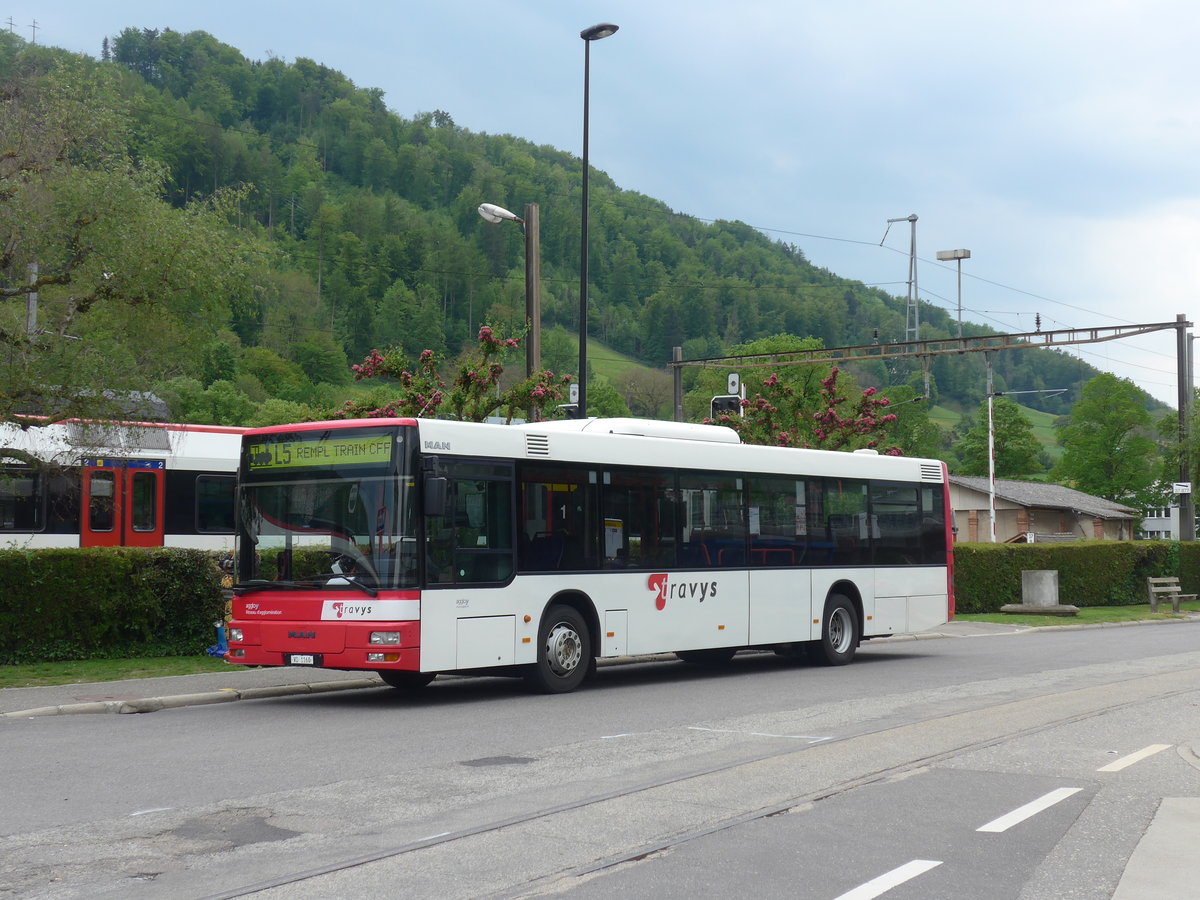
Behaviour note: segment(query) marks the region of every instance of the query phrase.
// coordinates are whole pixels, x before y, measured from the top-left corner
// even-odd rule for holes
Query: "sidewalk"
[[[37,687],[0,689],[0,719],[65,714],[139,713],[171,708],[310,693],[384,687],[382,681],[372,673],[289,667],[265,668],[245,668],[231,665],[227,671],[191,675]],[[952,621],[932,631],[888,638],[879,644],[953,637],[976,637],[1011,634],[1039,629],[1016,625]],[[1073,629],[1173,624],[1200,620],[1199,615],[1193,619],[1152,620],[1106,625],[1067,624],[1047,627]],[[656,659],[673,659],[672,653],[651,657],[623,657],[599,660],[599,666],[620,665]]]

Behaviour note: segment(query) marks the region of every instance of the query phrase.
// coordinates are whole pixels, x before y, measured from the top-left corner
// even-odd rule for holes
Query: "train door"
[[[163,505],[165,461],[155,460],[84,459],[82,469],[82,499],[80,537],[80,546],[163,546]]]

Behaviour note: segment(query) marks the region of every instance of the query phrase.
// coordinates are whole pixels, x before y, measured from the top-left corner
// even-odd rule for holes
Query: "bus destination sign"
[[[347,465],[387,465],[391,460],[392,439],[390,435],[377,435],[365,437],[349,437],[251,443],[248,447],[247,459],[250,470],[257,470],[309,467],[329,467]]]

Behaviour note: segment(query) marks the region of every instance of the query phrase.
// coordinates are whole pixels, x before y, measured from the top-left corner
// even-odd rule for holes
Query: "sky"
[[[178,2],[171,0],[5,0],[0,25],[38,42],[99,56],[102,39],[129,27],[206,31],[251,59],[307,57],[346,74],[357,86],[381,88],[388,106],[403,117],[440,109],[469,131],[513,135],[579,155],[582,149],[584,28],[604,21],[620,26],[617,34],[591,45],[589,158],[620,185],[698,218],[740,220],[801,249],[814,264],[906,297],[913,225],[886,221],[916,215],[917,287],[921,299],[958,315],[956,264],[936,261],[937,251],[962,249],[962,319],[1014,332],[1057,330],[1196,320],[1200,269],[1200,52],[1200,5],[1186,0],[1011,0],[1003,4],[953,0],[738,0],[462,0]],[[1177,398],[1175,331],[1071,348],[1087,362],[1130,380],[1171,405]]]

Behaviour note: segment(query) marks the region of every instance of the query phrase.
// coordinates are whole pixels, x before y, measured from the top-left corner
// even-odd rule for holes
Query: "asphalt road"
[[[602,669],[595,683],[575,695],[530,696],[518,680],[443,678],[415,696],[380,687],[166,709],[146,715],[70,715],[0,719],[0,897],[329,897],[724,896],[749,888],[761,896],[832,898],[1109,898],[1148,848],[1138,849],[1148,828],[1164,826],[1154,845],[1166,853],[1175,835],[1199,824],[1200,775],[1191,748],[1200,737],[1200,627],[1188,624],[1060,631],[971,639],[873,642],[850,668],[824,669],[746,653],[718,673],[663,660]],[[95,686],[72,691],[77,703],[113,690]]]

